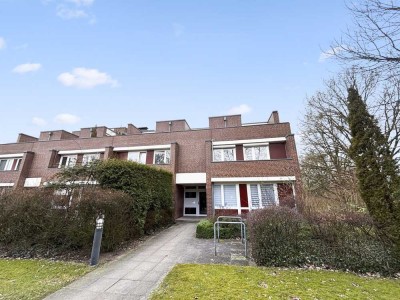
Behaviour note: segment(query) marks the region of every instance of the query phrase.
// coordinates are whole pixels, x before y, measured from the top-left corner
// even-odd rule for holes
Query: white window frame
[[[247,192],[248,198],[249,210],[260,209],[265,208],[270,206],[263,206],[262,202],[261,185],[271,185],[273,186],[274,194],[275,206],[279,206],[279,199],[278,192],[277,183],[272,183],[274,184],[268,183],[264,183],[255,182],[251,183],[248,183],[247,186]],[[255,207],[254,209],[251,197],[251,192],[250,185],[257,185],[258,196],[259,202],[259,207]]]
[[[170,150],[171,149],[167,149],[163,150],[155,150],[153,156],[153,163],[154,165],[159,165],[170,164],[171,159]],[[157,152],[159,154],[163,153],[164,157],[164,159],[163,163],[158,163],[156,164],[156,156]],[[167,158],[167,152],[169,153],[168,157],[168,161]]]
[[[60,158],[58,169],[59,168],[74,167],[76,165],[77,159],[77,155],[62,155]],[[65,165],[62,165],[63,158],[67,158]],[[73,159],[74,161],[75,162],[71,163]]]
[[[147,151],[130,151],[129,153],[128,151],[128,156],[127,160],[132,161],[143,164],[146,164],[147,155]],[[144,161],[141,161],[142,154],[144,157]],[[136,158],[134,157],[131,156],[136,156]]]
[[[258,144],[244,144],[243,147],[243,152],[244,160],[248,161],[259,160],[270,160],[269,144],[267,143],[262,143]],[[267,157],[266,159],[255,159],[255,147],[266,147],[266,151]],[[251,148],[252,150],[252,158],[250,159],[247,158],[246,151],[247,148]]]
[[[213,186],[213,190],[212,195],[214,209],[238,209],[238,213],[240,214],[241,212],[240,197],[239,184],[233,183],[228,183],[226,184],[217,184]],[[235,186],[236,204],[236,206],[226,206],[225,203],[225,196],[224,187],[227,185],[231,186],[233,185]],[[216,186],[221,186],[220,194],[221,200],[221,206],[215,206],[214,201],[214,187]]]
[[[3,171],[18,171],[22,160],[21,158],[0,158],[0,161],[6,161],[5,165],[3,170],[0,170],[0,172]],[[14,163],[15,161],[15,165],[14,168],[12,167]]]
[[[225,162],[236,161],[236,146],[234,145],[232,146],[217,146],[213,147],[213,162]],[[226,160],[224,154],[224,150],[230,150],[232,149],[233,151],[233,160]],[[215,152],[220,152],[220,153],[222,160],[215,160]]]
[[[93,162],[93,161],[100,160],[100,153],[86,153],[88,154],[83,154],[82,161],[82,166],[84,166]]]

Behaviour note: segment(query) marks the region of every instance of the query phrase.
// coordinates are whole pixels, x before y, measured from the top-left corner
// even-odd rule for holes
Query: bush
[[[196,238],[209,239],[214,238],[214,222],[216,221],[216,217],[215,219],[209,219],[201,220],[198,224],[196,228]],[[223,239],[230,239],[237,238],[241,237],[241,232],[240,225],[238,224],[220,224],[220,238]]]
[[[105,219],[102,243],[102,251],[111,251],[124,242],[139,236],[141,231],[132,220],[136,212],[133,208],[133,198],[123,192],[96,188],[97,189],[86,189],[81,193],[79,202],[77,198],[68,207],[69,197],[56,196],[53,189],[44,189],[13,191],[0,198],[0,245],[10,253],[19,256],[44,256],[59,253],[65,250],[91,250],[96,218],[101,213],[105,215]]]
[[[96,167],[95,176],[96,179],[102,187],[120,190],[130,195],[135,199],[134,206],[136,213],[134,217],[134,222],[138,228],[142,229],[141,233],[150,232],[167,224],[171,224],[174,220],[173,211],[172,182],[172,173],[134,162],[115,159],[110,159],[99,163]]]
[[[287,266],[298,265],[304,263],[304,256],[300,254],[304,251],[304,240],[306,236],[305,231],[306,223],[303,217],[293,210],[285,207],[271,207],[273,208],[264,209],[250,212],[248,218],[249,229],[252,248],[252,255],[255,261],[258,265],[279,266]]]
[[[379,272],[385,275],[395,274],[400,271],[400,262],[393,249],[393,245],[384,240],[380,239],[376,232],[373,222],[369,216],[361,213],[343,213],[338,215],[328,214],[315,214],[305,217],[290,209],[280,207],[276,207],[250,212],[249,217],[249,227],[252,244],[252,255],[258,265],[269,266],[299,266],[310,265],[336,269],[349,270],[360,273]]]

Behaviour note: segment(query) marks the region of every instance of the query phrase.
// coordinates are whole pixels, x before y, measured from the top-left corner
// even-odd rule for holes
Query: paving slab
[[[195,239],[196,222],[180,222],[148,239],[136,249],[130,251],[115,261],[103,265],[74,282],[44,299],[51,300],[64,300],[77,299],[81,300],[102,299],[106,300],[143,299],[148,299],[152,291],[157,288],[168,272],[178,263],[206,263],[211,264],[218,263],[244,265],[251,263],[244,255],[244,247],[239,240],[220,241],[217,246],[217,256],[214,255],[214,240]]]

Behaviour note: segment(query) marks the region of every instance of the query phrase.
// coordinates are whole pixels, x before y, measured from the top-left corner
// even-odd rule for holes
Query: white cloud
[[[324,51],[320,54],[318,62],[319,61],[321,63],[335,55],[337,53],[338,53],[343,50],[345,46],[343,45],[332,48],[326,51]]]
[[[40,126],[44,126],[48,123],[43,119],[38,117],[33,117],[32,119],[32,123],[35,125]]]
[[[71,2],[77,5],[78,6],[91,6],[94,2],[96,0],[68,0],[66,1]]]
[[[111,76],[106,73],[101,72],[96,69],[79,68],[75,68],[72,72],[67,72],[61,73],[58,77],[58,81],[64,85],[68,87],[86,88],[87,89],[92,88],[99,85],[110,85],[111,87],[115,87],[119,86],[118,81],[113,79]]]
[[[230,114],[244,114],[249,113],[252,109],[251,107],[246,104],[242,104],[238,106],[235,106],[229,109],[227,113]]]
[[[57,8],[57,13],[55,14],[61,18],[67,20],[71,19],[86,18],[88,17],[88,15],[84,10],[72,8],[69,8],[63,5],[59,5]]]
[[[61,113],[63,114],[58,114],[54,119],[55,122],[59,124],[75,124],[79,122],[80,120],[80,118],[78,116],[66,113]]]
[[[27,64],[22,64],[15,67],[12,71],[12,72],[20,74],[25,74],[25,73],[38,71],[41,67],[41,64],[37,63],[25,63]]]
[[[6,46],[6,42],[4,38],[2,37],[0,37],[0,49],[4,49]]]
[[[185,27],[181,24],[177,23],[173,23],[172,26],[173,26],[173,30],[174,36],[178,38],[179,37],[183,35],[185,30]]]

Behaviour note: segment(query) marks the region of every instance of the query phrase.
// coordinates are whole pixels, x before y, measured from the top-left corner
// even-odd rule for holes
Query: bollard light
[[[102,229],[104,225],[104,216],[105,215],[101,214],[96,218],[96,228],[98,229]]]
[[[96,227],[93,240],[92,252],[91,254],[90,265],[93,266],[98,264],[100,252],[101,243],[103,230],[104,222],[104,214],[99,214],[96,218]]]

